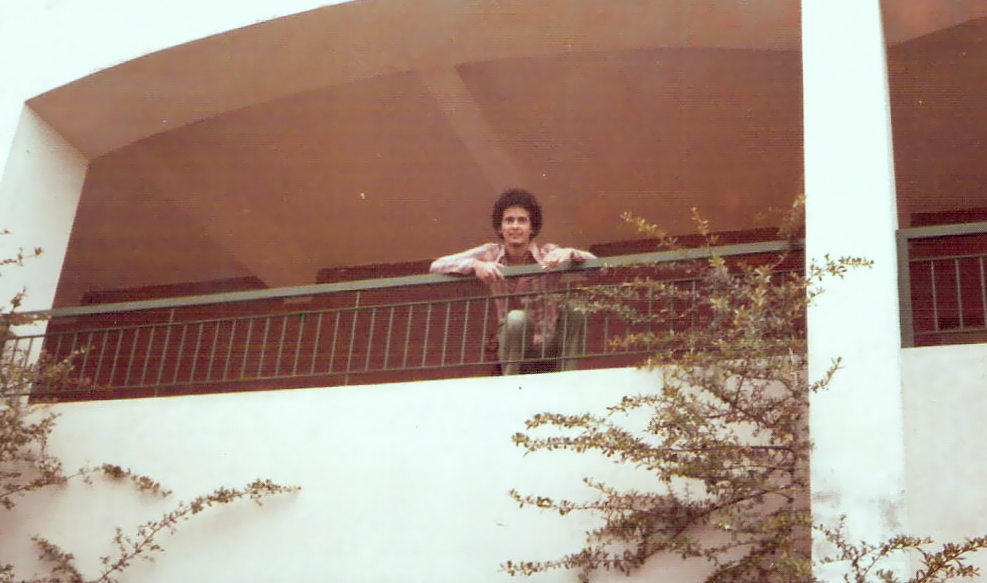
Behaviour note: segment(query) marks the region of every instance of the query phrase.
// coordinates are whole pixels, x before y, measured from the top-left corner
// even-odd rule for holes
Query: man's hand
[[[556,248],[545,255],[542,259],[542,264],[545,269],[554,268],[562,266],[572,261],[574,256],[574,250],[570,248]]]
[[[477,278],[488,284],[505,279],[499,263],[483,261],[476,259],[473,264],[473,271]]]

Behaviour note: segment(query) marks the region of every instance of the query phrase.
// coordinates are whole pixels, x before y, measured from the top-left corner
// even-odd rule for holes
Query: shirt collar
[[[539,265],[542,263],[543,255],[541,250],[537,244],[532,240],[529,245],[529,251],[534,259]],[[501,242],[499,250],[494,260],[496,263],[507,264],[504,260],[506,256],[506,246]]]

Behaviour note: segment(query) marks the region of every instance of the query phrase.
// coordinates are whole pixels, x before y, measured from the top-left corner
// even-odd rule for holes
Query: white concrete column
[[[7,267],[0,275],[0,301],[6,303],[18,290],[26,289],[27,295],[23,310],[47,309],[52,305],[89,162],[33,111],[25,106],[8,148],[9,156],[0,169],[0,228],[10,230],[12,234],[0,237],[0,257],[11,257],[19,247],[29,250],[39,247],[43,250],[42,257],[26,262],[24,267]]]
[[[843,357],[843,367],[828,389],[812,398],[810,420],[815,449],[811,464],[813,522],[835,524],[841,514],[847,515],[850,539],[876,541],[906,530],[905,485],[897,275],[895,236],[897,217],[886,59],[879,0],[802,0],[804,89],[805,171],[808,258],[861,256],[874,261],[874,268],[853,271],[844,278],[824,281],[825,293],[808,312],[810,375],[819,379],[835,357]]]

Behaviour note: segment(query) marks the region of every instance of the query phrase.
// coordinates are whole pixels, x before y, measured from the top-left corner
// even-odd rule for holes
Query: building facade
[[[864,256],[875,267],[832,283],[809,315],[810,375],[819,376],[838,355],[845,360],[832,388],[811,404],[813,515],[828,523],[845,513],[853,538],[877,539],[901,531],[951,540],[987,532],[986,503],[974,488],[987,469],[977,444],[983,434],[977,394],[987,373],[983,343],[911,347],[900,256],[902,230],[932,224],[919,220],[987,208],[979,142],[987,126],[976,104],[982,103],[987,7],[953,0],[795,0],[732,8],[717,2],[579,3],[562,0],[522,3],[453,0],[248,3],[74,0],[43,5],[19,0],[0,8],[0,227],[12,230],[0,249],[43,247],[42,257],[0,280],[0,293],[28,288],[27,309],[78,307],[91,292],[247,278],[266,290],[307,285],[319,269],[414,262],[485,241],[489,200],[502,188],[524,184],[541,195],[549,214],[544,237],[584,247],[629,238],[616,217],[628,210],[686,232],[690,207],[705,208],[723,230],[752,230],[756,211],[806,193],[806,257]],[[314,576],[362,581],[507,578],[496,566],[506,559],[551,556],[581,543],[581,528],[550,526],[515,510],[503,492],[512,487],[569,488],[586,468],[564,467],[548,478],[509,443],[527,415],[560,405],[580,410],[603,404],[652,381],[642,372],[607,368],[513,381],[495,378],[63,405],[56,445],[69,464],[113,460],[175,482],[179,495],[261,475],[304,486],[299,495],[184,530],[164,559],[133,572],[134,580],[303,580]],[[73,528],[77,518],[27,508],[12,520],[63,537],[66,548],[105,551]],[[92,506],[94,524],[138,523],[151,508],[119,507],[116,499]],[[90,494],[74,491],[47,501],[54,509]],[[649,568],[699,574],[695,567],[668,561]]]

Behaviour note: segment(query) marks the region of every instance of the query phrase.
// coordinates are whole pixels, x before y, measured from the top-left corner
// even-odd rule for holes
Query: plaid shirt
[[[534,344],[538,345],[553,336],[560,309],[560,303],[556,301],[546,301],[545,293],[562,289],[560,273],[507,278],[489,285],[499,318],[502,322],[510,304],[510,309],[517,309],[519,305],[527,311],[535,325]],[[488,243],[469,250],[437,259],[430,265],[430,273],[461,274],[473,274],[473,261],[477,260],[507,265],[505,246],[501,243]],[[532,241],[528,249],[532,257],[539,265],[543,265],[543,259],[549,252],[562,248],[553,244],[538,245]],[[573,261],[578,263],[597,258],[592,254],[586,251],[573,249]]]

